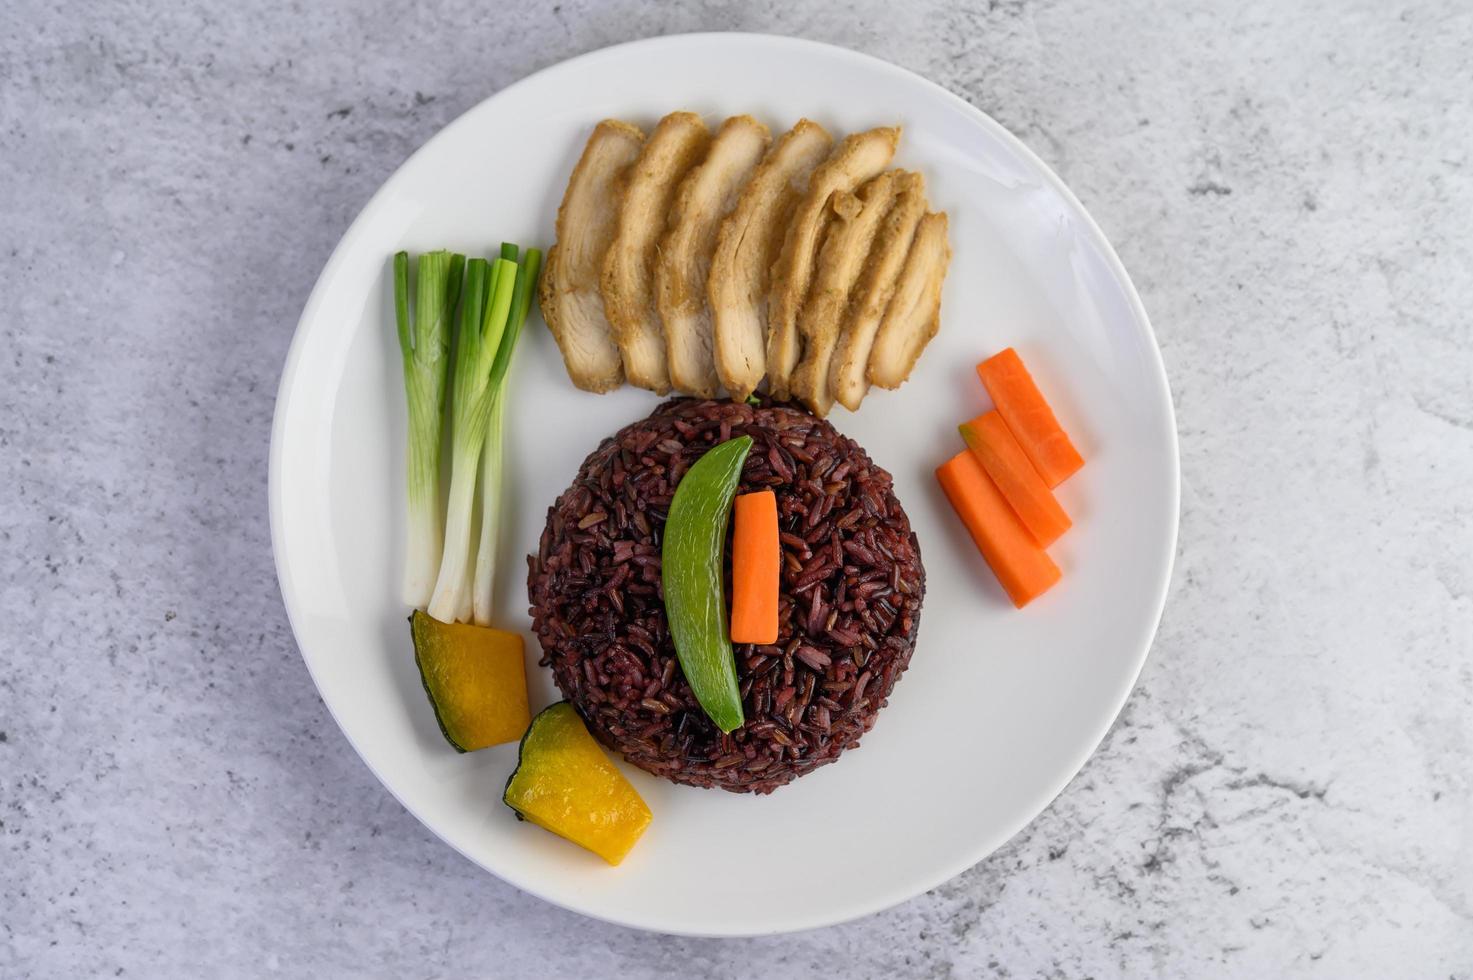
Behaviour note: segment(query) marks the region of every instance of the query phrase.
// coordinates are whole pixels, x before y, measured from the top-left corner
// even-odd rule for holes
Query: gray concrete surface
[[[0,15],[0,502],[0,976],[976,977],[1473,977],[1473,42],[1473,7],[1461,2],[992,2],[671,4],[648,0],[486,6],[421,2],[47,4],[18,0]],[[1153,316],[1175,391],[1183,454],[1183,532],[1171,600],[1143,681],[1105,745],[1053,806],[997,855],[928,895],[851,925],[794,936],[731,941],[670,939],[591,922],[518,893],[442,846],[381,789],[332,724],[295,650],[274,583],[265,505],[267,443],[276,381],[298,313],[330,248],[371,193],[419,143],[476,101],[535,69],[619,40],[702,28],[795,33],[868,51],[934,78],[996,116],[1059,170],[1111,236]]]

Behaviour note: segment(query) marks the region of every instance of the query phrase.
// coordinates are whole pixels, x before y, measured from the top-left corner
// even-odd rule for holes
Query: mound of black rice
[[[557,685],[599,740],[649,772],[695,786],[764,794],[837,757],[868,731],[908,663],[914,646],[925,584],[917,540],[893,491],[891,476],[828,423],[796,408],[676,399],[606,440],[584,461],[573,483],[550,509],[537,556],[529,556],[529,597],[534,628]],[[783,559],[779,642],[770,646],[738,645],[735,650],[746,724],[724,735],[706,718],[682,675],[667,626],[660,585],[662,528],[675,487],[686,470],[713,445],[740,434],[753,437],[739,492],[772,488],[778,502]]]

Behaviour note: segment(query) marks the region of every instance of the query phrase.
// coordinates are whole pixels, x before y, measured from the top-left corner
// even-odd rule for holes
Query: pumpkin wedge
[[[446,624],[417,609],[410,618],[416,662],[422,681],[445,739],[460,753],[517,740],[527,730],[530,716],[525,673],[523,639],[518,633],[464,624]]]
[[[647,805],[590,734],[576,710],[566,701],[551,705],[536,715],[521,742],[518,765],[508,781],[502,799],[519,817],[592,851],[613,866],[620,864],[650,823],[651,813]]]

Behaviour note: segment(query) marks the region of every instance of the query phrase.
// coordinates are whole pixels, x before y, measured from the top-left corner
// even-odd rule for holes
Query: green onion
[[[441,430],[449,356],[449,327],[460,293],[464,256],[441,250],[422,254],[415,264],[416,298],[411,322],[409,298],[410,282],[408,253],[398,252],[393,259],[396,326],[401,353],[408,417],[407,460],[407,535],[403,590],[405,600],[415,607],[424,607],[431,597],[436,569],[441,564],[443,539],[440,506],[440,474]]]
[[[468,619],[472,610],[471,591],[475,580],[472,550],[476,482],[496,391],[490,380],[510,314],[517,275],[517,263],[498,258],[489,268],[485,259],[472,259],[467,267],[466,302],[462,306],[461,327],[457,338],[451,410],[451,475],[443,549],[438,576],[427,611],[435,619],[446,622]]]
[[[505,412],[507,400],[506,379],[513,353],[532,303],[543,254],[538,249],[528,249],[522,263],[517,269],[508,323],[493,365],[490,383],[494,399],[481,463],[480,486],[480,505],[481,521],[473,587],[473,620],[477,625],[492,626],[495,579],[494,573],[501,512],[501,493]],[[519,249],[516,245],[502,244],[502,260],[516,261]]]

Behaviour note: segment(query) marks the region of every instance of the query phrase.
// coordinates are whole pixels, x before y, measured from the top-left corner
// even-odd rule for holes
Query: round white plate
[[[281,380],[270,460],[270,510],[281,590],[303,656],[327,706],[367,765],[404,805],[451,846],[510,883],[569,909],[632,926],[675,933],[737,935],[797,930],[839,922],[899,903],[969,868],[1026,825],[1073,777],[1106,732],[1136,680],[1160,617],[1172,565],[1178,514],[1178,460],[1172,409],[1160,354],[1135,290],[1103,235],[1058,178],[1001,126],[959,98],[903,69],[844,49],[777,37],[732,34],[665,37],[597,51],[541,72],[481,103],[427,143],[376,194],[334,251],[305,309]],[[392,252],[442,247],[491,255],[502,240],[549,246],[563,185],[593,123],[609,115],[647,125],[681,107],[712,120],[747,111],[780,131],[805,114],[840,133],[898,121],[906,128],[897,164],[925,172],[932,207],[949,211],[954,257],[945,290],[942,329],[901,391],[873,393],[856,415],[836,409],[833,421],[889,470],[921,541],[929,585],[914,660],[859,749],[765,798],[680,787],[624,767],[655,813],[650,829],[620,868],[517,819],[499,800],[517,752],[515,744],[459,756],[442,739],[418,679],[398,587],[403,547],[405,408],[386,271]],[[1076,526],[1051,549],[1064,580],[1024,611],[1013,610],[937,488],[932,470],[960,448],[956,425],[989,407],[973,365],[1008,344],[1017,347],[1088,463],[1058,491]],[[541,320],[531,322],[514,366],[507,450],[509,503],[498,592],[500,624],[528,635],[528,675],[534,709],[558,697],[529,630],[524,555],[535,550],[547,508],[602,438],[651,410],[660,399],[633,389],[599,397],[574,390]]]

